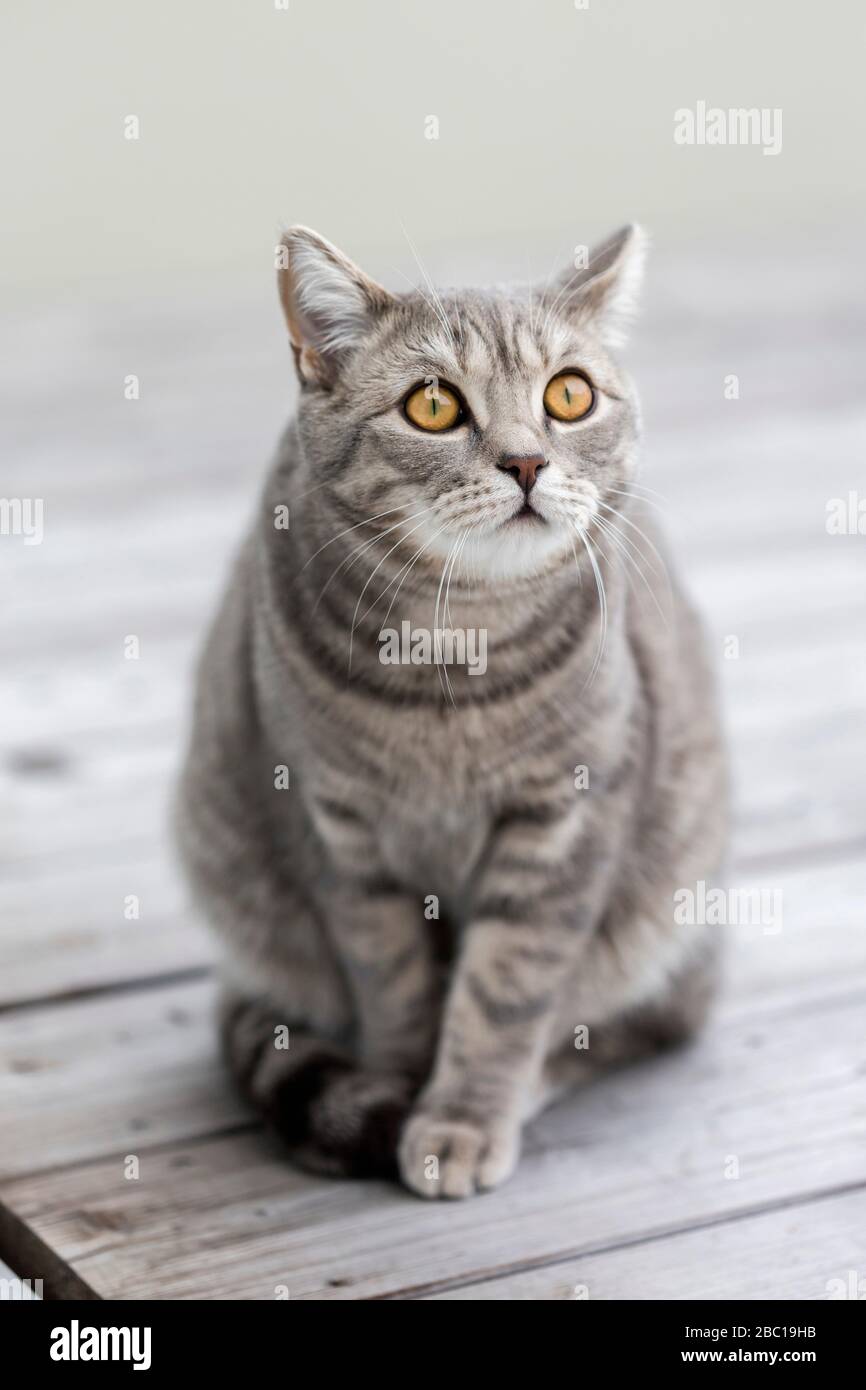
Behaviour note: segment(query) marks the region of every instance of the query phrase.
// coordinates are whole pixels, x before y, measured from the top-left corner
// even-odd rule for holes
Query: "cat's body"
[[[570,313],[519,293],[459,294],[435,308],[425,294],[392,300],[309,234],[298,232],[284,302],[304,388],[299,419],[288,429],[204,655],[180,809],[180,836],[192,881],[226,944],[227,994],[223,1022],[227,1052],[247,1092],[281,1131],[300,1162],[331,1173],[396,1171],[422,1195],[462,1195],[500,1182],[515,1165],[522,1122],[561,1089],[693,1030],[709,999],[716,953],[713,928],[675,922],[673,892],[715,875],[725,846],[724,770],[714,702],[695,618],[661,564],[649,511],[633,494],[636,417],[630,386],[608,356],[601,327],[624,278],[622,244],[566,295]],[[383,663],[381,628],[414,633],[442,627],[485,634],[487,667]],[[466,404],[454,428],[428,438],[396,411],[414,380],[446,379]],[[596,395],[585,420],[551,423],[540,400],[546,378],[566,366],[586,373]],[[515,515],[515,486],[547,516]]]

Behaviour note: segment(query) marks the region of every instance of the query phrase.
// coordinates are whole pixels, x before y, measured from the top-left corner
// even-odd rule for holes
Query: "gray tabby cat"
[[[423,1197],[460,1197],[498,1185],[515,1169],[524,1121],[567,1087],[693,1032],[710,1000],[717,952],[713,928],[678,923],[673,893],[717,873],[725,841],[725,772],[714,697],[695,615],[666,573],[636,481],[639,416],[633,387],[614,357],[641,273],[642,236],[628,227],[597,250],[586,267],[541,290],[388,293],[315,233],[299,227],[286,234],[279,285],[301,392],[204,652],[179,810],[179,836],[193,887],[225,945],[224,1047],[242,1088],[306,1168],[333,1174],[394,1174]]]

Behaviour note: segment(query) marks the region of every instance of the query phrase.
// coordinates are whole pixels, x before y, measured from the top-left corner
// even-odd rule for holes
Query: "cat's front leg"
[[[377,873],[346,875],[328,898],[327,909],[330,929],[334,937],[353,1000],[357,1025],[359,1063],[370,1070],[398,1072],[417,1080],[419,1085],[430,1072],[442,1008],[442,984],[421,901]]]
[[[401,1139],[399,1159],[403,1181],[422,1197],[464,1197],[496,1186],[510,1175],[519,1159],[522,1122],[539,1081],[556,994],[555,983],[577,946],[573,933],[548,925],[482,920],[469,927],[462,956],[446,1007],[437,1058],[432,1076],[409,1118]]]
[[[441,970],[436,958],[436,944],[424,915],[424,899],[397,882],[381,856],[378,824],[357,806],[357,799],[329,783],[318,787],[310,802],[312,818],[328,857],[328,871],[322,875],[317,898],[351,997],[355,1023],[357,1061],[365,1069],[400,1073],[420,1085],[430,1073],[441,1014],[442,998]]]
[[[604,907],[612,870],[611,846],[586,827],[580,835],[581,815],[573,810],[557,818],[554,811],[533,855],[531,834],[521,835],[514,824],[494,847],[473,921],[468,927],[447,1002],[433,1071],[408,1120],[401,1138],[399,1161],[403,1181],[424,1197],[461,1197],[496,1186],[511,1174],[519,1157],[522,1124],[536,1095],[558,997]]]

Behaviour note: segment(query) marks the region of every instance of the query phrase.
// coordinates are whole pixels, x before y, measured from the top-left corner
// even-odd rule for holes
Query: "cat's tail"
[[[399,1135],[417,1089],[405,1076],[364,1071],[335,1045],[281,1019],[267,1000],[225,996],[221,1002],[220,1025],[224,1053],[243,1094],[286,1144],[294,1161],[304,1169],[329,1176],[398,1177],[397,1150]]]

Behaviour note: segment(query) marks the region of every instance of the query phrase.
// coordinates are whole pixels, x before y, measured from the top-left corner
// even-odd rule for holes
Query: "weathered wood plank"
[[[424,1292],[442,1284],[482,1278],[492,1273],[680,1230],[691,1225],[861,1183],[866,1123],[866,1040],[862,996],[768,1014],[762,1021],[758,1010],[719,1018],[697,1046],[683,1053],[622,1072],[548,1112],[533,1125],[521,1171],[508,1186],[475,1202],[429,1206],[398,1190],[374,1184],[329,1184],[294,1172],[259,1132],[143,1150],[138,1181],[126,1181],[118,1156],[67,1169],[15,1179],[0,1186],[0,1199],[17,1222],[58,1253],[79,1278],[103,1296],[270,1298],[276,1284],[287,1284],[293,1297],[365,1297]],[[176,1038],[170,1038],[156,1082],[174,1108],[170,1066],[176,1063]],[[116,1103],[103,1112],[102,1126],[117,1127]]]
[[[862,1189],[644,1243],[476,1283],[429,1296],[432,1301],[691,1300],[825,1300],[829,1298],[856,1297],[866,1268],[866,1190]]]
[[[0,1007],[207,967],[214,957],[212,936],[190,907],[167,848],[135,845],[112,861],[110,843],[95,862],[81,863],[77,855],[51,866],[51,873],[30,873],[5,885],[1,895],[2,921],[0,928]],[[129,894],[138,897],[138,919],[125,917]]]
[[[66,1166],[97,1155],[110,1154],[122,1174],[124,1157],[165,1142],[223,1130],[248,1118],[231,1088],[221,1063],[213,1017],[214,986],[209,980],[56,1005],[48,1009],[16,1011],[0,1016],[0,1129],[4,1137],[0,1154],[0,1182],[13,1175]]]
[[[719,1008],[723,1016],[736,1013],[760,1019],[765,1012],[808,1006],[808,1002],[845,998],[866,980],[866,924],[863,907],[866,900],[866,859],[831,863],[815,867],[788,866],[783,872],[732,875],[731,888],[746,895],[764,892],[771,907],[770,918],[778,907],[779,919],[725,927],[727,946],[724,987]]]

